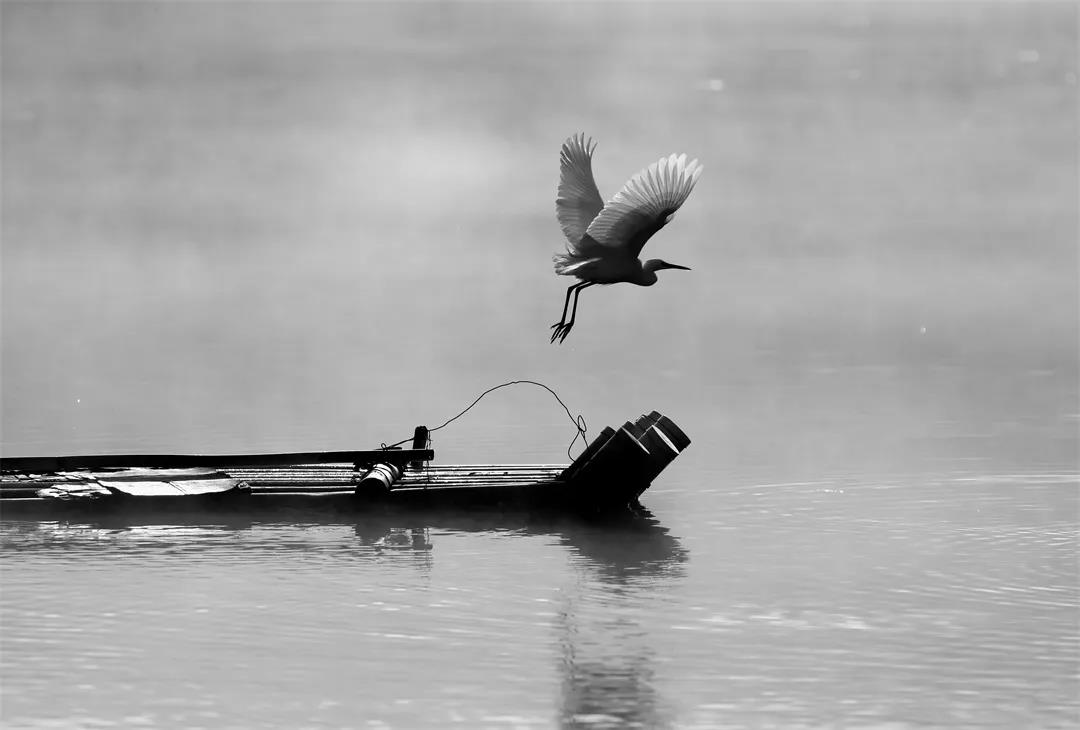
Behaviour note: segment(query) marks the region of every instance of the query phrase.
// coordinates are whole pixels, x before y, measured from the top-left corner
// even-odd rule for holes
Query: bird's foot
[[[567,323],[559,322],[551,327],[555,330],[552,336],[550,342],[554,344],[557,340],[561,344],[566,338],[574,324],[573,322]]]

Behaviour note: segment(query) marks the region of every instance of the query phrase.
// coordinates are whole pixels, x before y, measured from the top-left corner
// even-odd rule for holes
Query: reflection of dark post
[[[594,631],[615,648],[606,651],[592,647],[578,647],[564,639],[562,666],[562,693],[559,723],[560,730],[579,730],[590,726],[589,717],[607,717],[612,719],[598,727],[662,728],[670,726],[664,700],[655,687],[654,652],[644,646],[635,646],[645,632],[640,627],[626,625],[622,626],[590,626],[589,630]],[[582,628],[573,625],[576,619],[571,615],[564,618],[566,637],[571,637]],[[585,657],[575,656],[575,650],[581,650]]]
[[[426,448],[428,436],[428,430],[426,426],[420,425],[415,428],[412,445],[412,449],[417,450]],[[423,461],[411,461],[408,465],[411,470],[418,471],[423,467]]]
[[[563,539],[583,560],[573,562],[589,580],[576,580],[577,590],[566,590],[555,624],[562,655],[559,664],[562,688],[558,722],[561,730],[581,730],[591,725],[593,716],[606,718],[598,726],[630,728],[664,728],[673,725],[668,701],[657,688],[656,673],[655,631],[643,621],[629,614],[607,611],[606,601],[613,595],[630,598],[664,594],[682,574],[678,567],[688,556],[677,540],[652,520],[634,519],[622,522],[588,523],[568,529]],[[600,590],[581,591],[583,585],[599,585]]]

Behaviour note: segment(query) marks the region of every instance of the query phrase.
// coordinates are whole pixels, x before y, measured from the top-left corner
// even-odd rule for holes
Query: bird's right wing
[[[687,199],[704,169],[696,159],[687,164],[685,154],[677,156],[673,154],[654,163],[634,176],[607,204],[587,228],[587,237],[604,246],[624,248],[636,258],[650,237],[662,228]]]
[[[603,208],[603,202],[598,191],[591,168],[591,158],[597,144],[590,138],[586,141],[583,133],[569,138],[562,145],[560,156],[560,179],[556,204],[557,218],[571,248],[580,242],[590,224]]]

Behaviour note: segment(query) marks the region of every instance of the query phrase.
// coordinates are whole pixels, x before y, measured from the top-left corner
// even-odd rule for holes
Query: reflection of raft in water
[[[669,419],[655,411],[619,428],[605,428],[571,465],[492,465],[430,466],[434,453],[426,448],[427,428],[417,427],[412,449],[255,455],[211,456],[158,455],[6,458],[0,461],[0,509],[4,515],[49,512],[68,507],[102,509],[160,507],[176,508],[239,507],[269,503],[302,506],[330,505],[356,508],[442,506],[540,507],[590,512],[612,512],[638,506],[638,498],[667,465],[691,443],[688,437]]]

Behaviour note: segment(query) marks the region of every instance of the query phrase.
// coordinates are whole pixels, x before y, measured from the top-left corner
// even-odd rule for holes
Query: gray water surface
[[[175,519],[135,517],[63,522],[3,522],[3,713],[6,727],[680,727],[1071,727],[1077,716],[1077,474],[980,475],[959,473],[937,478],[856,479],[782,484],[677,481],[656,495],[653,518],[613,525],[512,514],[475,515],[432,513],[384,518],[290,514]]]

